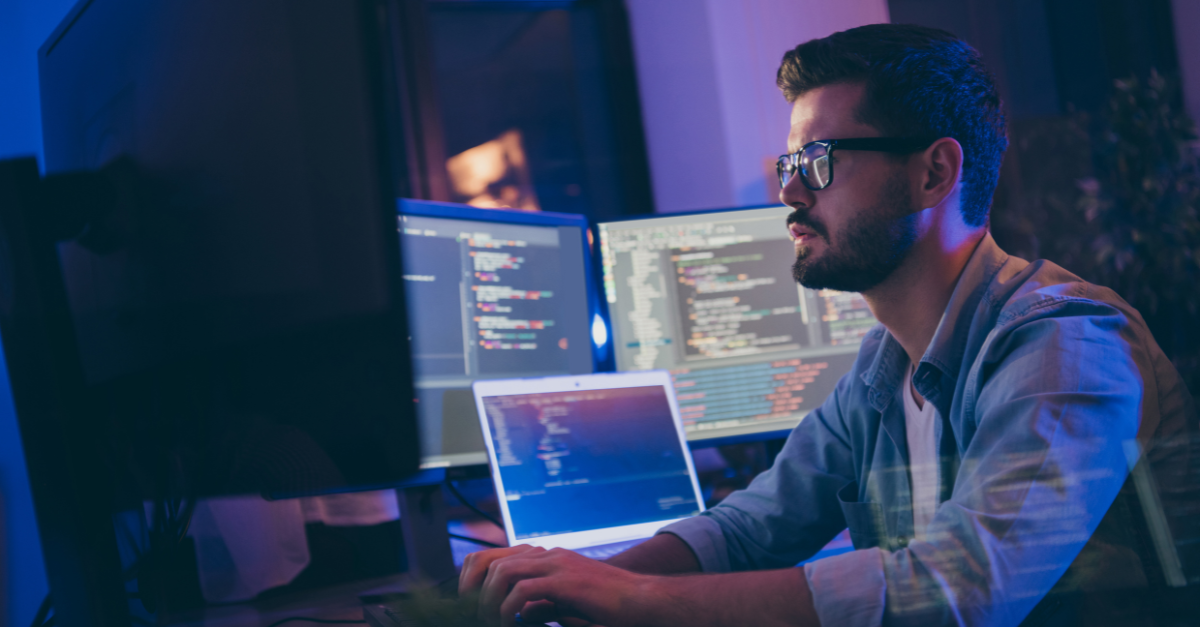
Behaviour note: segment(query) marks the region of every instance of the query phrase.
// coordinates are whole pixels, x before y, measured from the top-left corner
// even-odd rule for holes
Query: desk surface
[[[330,620],[364,620],[363,603],[359,597],[363,595],[382,595],[402,592],[412,585],[413,581],[405,575],[395,575],[387,577],[359,581],[341,585],[312,590],[306,590],[273,598],[220,606],[209,606],[202,609],[182,612],[164,618],[164,623],[176,627],[265,627],[285,618],[297,616]],[[295,621],[286,623],[289,627],[311,625],[315,623]]]

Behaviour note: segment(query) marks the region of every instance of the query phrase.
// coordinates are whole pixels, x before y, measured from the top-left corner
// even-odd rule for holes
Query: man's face
[[[780,199],[795,210],[787,219],[796,254],[793,275],[795,280],[806,287],[859,292],[866,291],[884,281],[904,259],[916,240],[917,224],[908,171],[903,161],[885,153],[860,151],[835,150],[833,154],[833,182],[823,190],[813,191],[806,188],[797,175],[781,190]],[[813,90],[799,97],[793,105],[787,151],[795,152],[811,141],[881,136],[877,129],[856,120],[854,114],[865,90],[861,84],[836,84]]]

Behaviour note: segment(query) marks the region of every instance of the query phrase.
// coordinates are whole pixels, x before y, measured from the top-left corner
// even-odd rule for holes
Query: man
[[[787,221],[796,251],[794,278],[805,286],[860,291],[881,323],[864,340],[856,364],[821,407],[797,426],[771,469],[703,515],[669,526],[652,539],[603,564],[567,551],[514,547],[470,555],[460,578],[461,592],[480,591],[480,617],[509,626],[519,611],[525,619],[583,620],[605,625],[800,625],[959,624],[1006,625],[1089,620],[1079,601],[1083,592],[1147,585],[1148,566],[1118,533],[1135,519],[1123,508],[1106,517],[1129,472],[1129,444],[1181,435],[1195,427],[1190,397],[1136,312],[1108,289],[1090,285],[1047,261],[1031,263],[1005,255],[988,234],[988,212],[1006,142],[999,97],[976,52],[946,32],[912,26],[870,25],[803,44],[784,56],[777,83],[793,106],[787,154],[780,162],[782,201],[795,209]],[[848,526],[856,551],[794,567]],[[663,577],[698,572],[723,574]]]

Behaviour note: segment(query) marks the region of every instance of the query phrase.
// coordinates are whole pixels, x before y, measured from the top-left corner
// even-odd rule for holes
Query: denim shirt
[[[914,538],[902,388],[910,358],[882,324],[867,334],[852,370],[840,380],[834,392],[793,430],[772,468],[707,512],[663,529],[688,543],[706,573],[789,567],[811,556],[847,526],[856,550],[806,564],[804,569],[823,625],[1017,625],[1063,579],[1089,590],[1115,585],[1146,585],[1137,556],[1110,547],[1105,560],[1084,560],[1082,554],[1130,474],[1129,444],[1185,438],[1197,428],[1192,400],[1172,365],[1158,348],[1140,315],[1109,289],[1091,285],[1046,260],[1032,263],[1005,254],[988,235],[981,241],[963,271],[934,336],[912,377],[916,390],[938,409],[940,503],[922,541]],[[1077,558],[1089,570],[1080,577],[1063,576]],[[1106,583],[1078,584],[1088,578]]]

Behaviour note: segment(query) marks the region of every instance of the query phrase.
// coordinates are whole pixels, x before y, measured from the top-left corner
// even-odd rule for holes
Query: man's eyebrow
[[[817,141],[815,140],[810,140],[793,143],[790,139],[787,145],[788,154],[794,153],[799,151],[806,145],[812,141]]]

